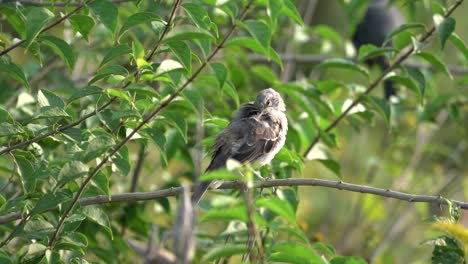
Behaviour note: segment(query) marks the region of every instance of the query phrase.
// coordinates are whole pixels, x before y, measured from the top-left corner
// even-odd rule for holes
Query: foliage
[[[385,210],[398,210],[396,204],[360,194],[353,205],[356,216],[350,216],[350,203],[331,203],[325,211],[330,216],[341,212],[346,217],[331,217],[316,226],[327,196],[314,191],[316,187],[282,187],[274,190],[254,188],[256,180],[249,166],[231,168],[204,175],[201,179],[237,180],[243,187],[210,192],[201,202],[196,215],[185,202],[187,195],[170,198],[176,192],[151,200],[142,197],[139,203],[109,203],[110,195],[126,192],[153,191],[195,183],[203,170],[204,150],[211,146],[217,133],[227,125],[233,111],[243,102],[251,101],[260,89],[274,86],[287,101],[289,128],[286,145],[269,165],[260,169],[264,177],[283,179],[295,177],[330,177],[427,194],[440,194],[428,176],[417,185],[411,180],[419,175],[413,162],[404,169],[411,156],[417,163],[426,150],[437,157],[426,159],[435,165],[422,168],[424,175],[441,169],[437,164],[456,163],[457,176],[468,171],[460,158],[466,153],[466,147],[455,153],[467,137],[466,92],[467,76],[454,76],[447,62],[467,64],[468,52],[456,18],[449,17],[449,10],[460,2],[451,1],[446,7],[438,4],[424,10],[431,13],[435,28],[431,30],[432,22],[410,22],[390,33],[387,38],[395,43],[393,48],[365,45],[357,51],[357,61],[348,57],[349,36],[331,27],[304,21],[301,6],[314,1],[273,0],[125,1],[89,0],[81,2],[6,2],[0,4],[2,19],[0,70],[0,161],[1,186],[0,199],[1,230],[0,257],[1,263],[80,263],[95,262],[124,263],[132,261],[139,252],[136,245],[158,238],[157,246],[172,256],[190,258],[190,249],[194,245],[193,263],[213,261],[311,263],[366,263],[365,259],[396,260],[398,253],[382,252],[377,240],[386,240],[385,233],[374,232],[379,224],[391,226],[391,220],[384,223]],[[466,233],[461,225],[438,225],[447,235],[433,239],[432,263],[448,263],[447,259],[464,260],[466,251]],[[359,145],[358,155],[381,168],[384,183],[375,181],[371,168],[367,180],[349,177],[362,172],[347,163],[344,154],[350,145]],[[350,135],[368,135],[368,130],[383,134],[386,129],[400,136],[392,146],[373,141],[374,145],[387,147],[382,153],[372,154],[366,141],[349,140]],[[285,45],[300,52],[319,53],[328,57],[313,67],[284,61],[279,52]],[[422,137],[411,142],[410,131],[423,129],[427,123],[439,128],[450,126],[448,139],[428,146]],[[396,83],[401,89],[400,101],[385,100],[375,91],[383,79]],[[365,1],[339,1],[353,31]],[[386,74],[368,66],[363,61],[386,55],[393,63]],[[354,240],[350,243],[371,246],[376,250],[347,250],[350,235]],[[430,66],[425,68],[403,64],[405,59]],[[411,241],[421,242],[426,234],[420,231]],[[401,256],[428,260],[431,256],[427,255]],[[410,11],[423,2],[404,5]],[[197,231],[195,244],[190,239],[193,230]],[[453,182],[460,183],[463,177],[453,176]],[[450,125],[440,122],[448,116]],[[311,164],[325,169],[311,169]],[[337,130],[340,123],[348,125]],[[362,218],[367,225],[357,223]],[[195,224],[190,220],[197,215]],[[403,152],[418,153],[412,156]]]

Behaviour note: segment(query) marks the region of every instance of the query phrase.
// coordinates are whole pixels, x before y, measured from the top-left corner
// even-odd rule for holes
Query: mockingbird
[[[228,159],[234,159],[242,163],[250,162],[259,164],[261,166],[270,162],[283,146],[285,142],[288,127],[287,120],[285,113],[285,105],[279,93],[270,88],[261,91],[256,98],[255,102],[250,102],[242,105],[238,111],[236,116],[231,122],[217,137],[212,148],[213,157],[205,172],[214,170],[225,166]],[[196,187],[192,196],[192,203],[197,204],[203,195],[211,185],[212,181],[202,182]]]

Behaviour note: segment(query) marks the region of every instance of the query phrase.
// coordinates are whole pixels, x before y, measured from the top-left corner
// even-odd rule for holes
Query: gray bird
[[[270,88],[261,91],[256,98],[255,102],[250,102],[242,105],[238,111],[236,116],[226,128],[218,135],[212,148],[213,157],[210,163],[206,170],[208,172],[225,166],[228,159],[234,159],[242,163],[256,163],[262,166],[270,162],[283,146],[285,142],[288,126],[287,119],[285,113],[285,105],[279,93]],[[211,185],[212,181],[207,182],[202,182],[196,187],[192,196],[192,203],[197,204],[203,195]]]

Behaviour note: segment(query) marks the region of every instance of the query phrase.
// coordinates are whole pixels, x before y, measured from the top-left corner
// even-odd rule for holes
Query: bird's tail
[[[197,205],[203,196],[209,188],[212,182],[213,181],[204,181],[206,182],[201,182],[197,185],[196,186],[192,194],[191,200],[193,205]]]
[[[199,182],[199,184],[195,186],[191,199],[193,205],[194,205],[198,204],[201,199],[208,189],[213,181],[205,181],[203,182]],[[205,173],[219,168],[225,166],[225,165],[227,158],[222,155],[218,152],[214,154],[213,158],[205,171]]]

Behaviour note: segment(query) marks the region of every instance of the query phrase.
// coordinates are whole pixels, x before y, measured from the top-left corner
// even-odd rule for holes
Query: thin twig
[[[77,192],[71,203],[64,212],[57,225],[56,229],[52,235],[48,245],[52,247],[57,239],[65,220],[68,216],[76,204],[90,181],[115,153],[116,153],[144,126],[148,123],[173,101],[180,93],[184,91],[189,84],[193,82],[196,78],[222,47],[227,40],[233,33],[238,25],[234,22],[230,31],[226,34],[221,43],[211,54],[188,80],[184,84],[168,97],[162,100],[156,109],[154,110],[148,115],[118,144],[115,147],[109,154],[105,156],[102,160],[84,180]],[[241,14],[240,19],[241,21],[245,16],[247,11],[250,7],[254,0],[250,0],[247,6]]]
[[[357,104],[368,94],[383,80],[385,76],[397,67],[411,55],[415,50],[413,45],[409,48],[404,50],[404,52],[379,75],[368,87],[365,92],[360,95],[339,115],[326,129],[325,127],[324,133],[328,133],[340,123]],[[423,35],[419,38],[418,42],[425,42],[435,31],[435,25],[433,24],[429,30]],[[462,3],[465,0],[458,0],[444,15],[445,18],[449,17]],[[320,139],[322,135],[319,133],[312,142],[304,153],[303,155],[306,156]]]
[[[12,173],[7,182],[0,190],[0,193],[4,192],[4,191],[13,181],[13,179],[16,174],[17,166],[17,164],[14,160],[13,164]]]
[[[441,205],[446,205],[446,201],[441,195],[422,195],[399,192],[387,189],[378,188],[364,185],[354,184],[344,182],[313,178],[291,178],[287,179],[270,179],[255,183],[251,188],[270,188],[292,186],[313,186],[329,188],[366,194],[370,194],[415,203],[425,203]],[[117,194],[109,196],[104,195],[100,195],[92,197],[82,198],[78,200],[81,206],[116,203],[123,202],[132,202],[152,200],[160,198],[170,197],[179,195],[182,191],[182,187],[175,187],[171,188],[149,192],[141,192]],[[245,189],[245,183],[237,181],[224,181],[218,189]],[[21,212],[16,212],[0,216],[0,224],[5,224],[21,218]],[[462,210],[468,210],[468,202],[455,200],[450,200]],[[51,209],[40,213],[55,210]]]

